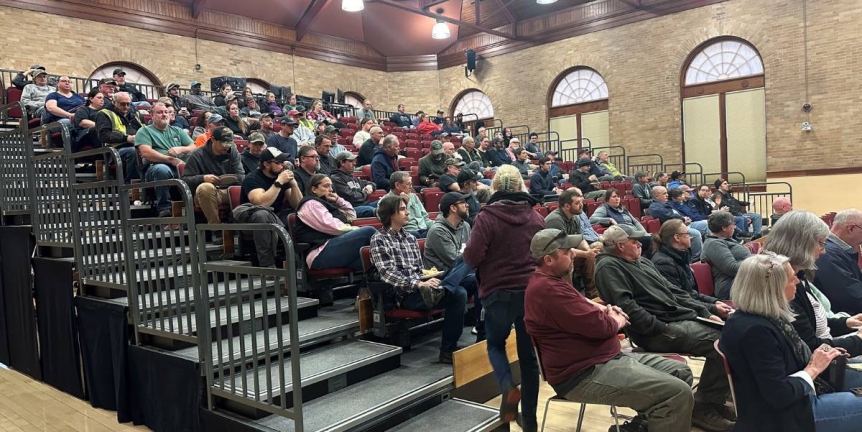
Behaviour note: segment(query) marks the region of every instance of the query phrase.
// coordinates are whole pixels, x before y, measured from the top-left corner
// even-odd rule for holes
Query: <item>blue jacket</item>
[[[496,149],[489,149],[486,153],[492,166],[498,167],[507,164],[512,164],[512,161],[504,149],[500,150]]]
[[[817,269],[815,275],[814,284],[830,301],[834,312],[842,311],[854,315],[862,312],[862,275],[858,263],[858,253],[853,248],[847,249],[831,233],[826,244],[826,252],[816,261]]]
[[[689,217],[693,221],[697,221],[706,220],[707,218],[705,217],[686,202],[682,202],[668,201],[672,206],[676,210],[685,216]]]
[[[649,205],[649,215],[657,219],[662,223],[671,219],[677,219],[684,220],[684,216],[671,205],[671,201],[664,202],[654,201]]]
[[[390,179],[390,175],[396,171],[397,161],[397,157],[391,157],[385,153],[381,147],[377,147],[375,150],[371,165],[371,174],[372,180],[378,188],[389,191],[391,188]]]
[[[554,189],[555,184],[550,172],[546,173],[543,170],[539,169],[530,177],[530,195],[555,195],[556,193]]]

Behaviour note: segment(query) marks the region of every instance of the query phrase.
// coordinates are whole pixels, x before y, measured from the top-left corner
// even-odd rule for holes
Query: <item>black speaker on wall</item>
[[[287,99],[292,92],[291,90],[291,86],[283,86],[271,85],[269,90],[274,93],[277,99],[281,100],[283,99]]]
[[[469,48],[466,52],[466,56],[467,64],[465,68],[465,76],[469,77],[476,68],[476,52]]]
[[[242,77],[233,77],[224,76],[218,77],[211,78],[211,91],[218,92],[223,84],[228,83],[230,84],[232,89],[236,92],[242,92],[246,85],[246,78]]]

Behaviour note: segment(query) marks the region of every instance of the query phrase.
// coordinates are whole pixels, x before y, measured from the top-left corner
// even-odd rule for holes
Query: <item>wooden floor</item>
[[[0,368],[0,432],[71,431],[79,432],[148,431],[146,427],[117,423],[115,412],[92,408],[89,403],[78,399],[12,370]],[[550,407],[545,430],[551,432],[574,431],[576,427],[579,405],[555,402]],[[606,432],[613,423],[608,406],[588,405],[583,426],[583,432]],[[540,420],[544,408],[544,404],[554,393],[550,386],[543,382],[540,389],[538,415]],[[689,358],[688,363],[697,378],[700,374],[702,367],[702,361]],[[487,402],[490,406],[499,407],[500,397]],[[620,409],[620,414],[633,415],[632,410]],[[512,423],[511,430],[521,432],[516,424]],[[696,427],[691,431],[702,431]]]

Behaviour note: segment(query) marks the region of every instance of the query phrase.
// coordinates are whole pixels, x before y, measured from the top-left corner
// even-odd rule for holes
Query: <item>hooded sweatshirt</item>
[[[463,254],[464,262],[477,269],[480,298],[485,298],[498,290],[525,290],[530,276],[535,268],[535,264],[529,250],[532,237],[545,226],[543,218],[531,208],[538,202],[528,194],[521,192],[497,192],[476,217],[469,240]]]
[[[260,160],[259,155],[253,155],[247,147],[241,155],[241,161],[246,174],[250,173],[256,170],[260,165]]]
[[[212,152],[212,140],[208,140],[204,147],[198,148],[188,157],[182,178],[189,186],[190,190],[194,193],[197,187],[203,182],[204,175],[212,174],[218,176],[229,174],[233,174],[238,177],[239,185],[244,180],[245,172],[242,165],[240,156],[235,147],[231,147],[229,152],[220,156],[214,156]]]
[[[652,262],[642,257],[632,263],[614,254],[600,253],[596,259],[595,282],[602,298],[609,303],[620,307],[629,317],[631,324],[627,330],[635,335],[649,336],[662,333],[669,322],[694,320],[699,316],[708,318],[711,314],[705,305],[695,300],[686,292],[669,282],[661,275]]]
[[[371,171],[372,181],[376,184],[378,188],[383,189],[388,191],[391,190],[390,177],[397,169],[397,156],[391,157],[380,147],[375,147],[374,154],[371,165]]]
[[[469,223],[462,221],[456,227],[441,213],[430,228],[427,234],[424,255],[424,259],[426,268],[436,267],[439,271],[445,271],[449,269],[453,263],[461,254],[461,247],[466,244],[469,238],[471,229]]]

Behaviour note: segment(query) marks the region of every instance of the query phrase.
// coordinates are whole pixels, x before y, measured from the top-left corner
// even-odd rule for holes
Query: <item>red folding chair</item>
[[[709,264],[704,262],[692,263],[691,267],[699,292],[706,295],[713,296],[715,290],[713,278],[711,272],[711,268]]]

